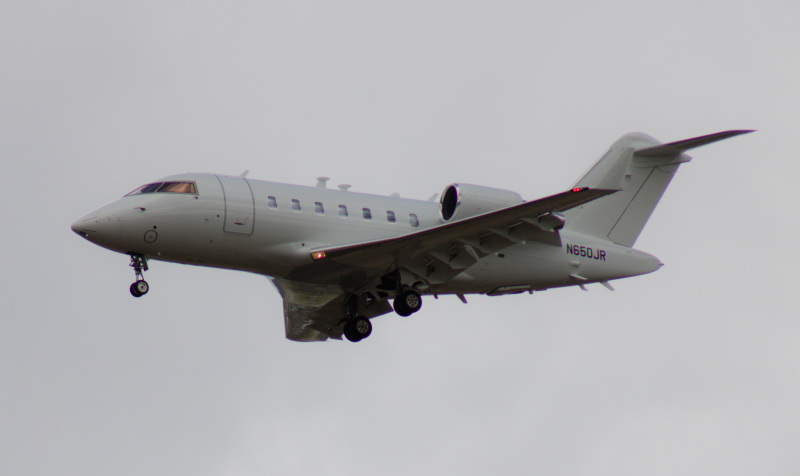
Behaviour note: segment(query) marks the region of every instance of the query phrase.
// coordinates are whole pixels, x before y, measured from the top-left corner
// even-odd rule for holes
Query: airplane
[[[72,230],[92,243],[128,256],[136,278],[129,291],[135,298],[147,294],[150,285],[142,278],[151,260],[252,272],[269,277],[282,297],[286,338],[295,341],[323,341],[329,338],[357,342],[372,334],[372,318],[392,312],[408,317],[421,309],[423,296],[456,295],[466,304],[466,294],[497,296],[573,286],[586,290],[586,284],[599,283],[613,291],[610,281],[650,273],[663,266],[659,258],[632,248],[679,166],[691,160],[685,151],[753,131],[732,130],[664,144],[641,132],[623,135],[566,191],[528,202],[514,191],[454,182],[445,188],[439,200],[417,200],[352,192],[345,186],[329,190],[325,176],[314,187],[247,179],[247,171],[240,176],[194,173],[170,176],[144,185],[73,223]]]

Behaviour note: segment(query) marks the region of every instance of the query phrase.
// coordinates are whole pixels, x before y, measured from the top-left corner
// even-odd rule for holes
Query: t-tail
[[[750,130],[732,130],[665,144],[660,143],[650,136],[639,133],[629,133],[617,140],[610,148],[573,186],[619,190],[612,194],[565,212],[567,228],[580,233],[608,239],[623,246],[632,247],[680,165],[691,160],[685,151],[742,134],[754,132]]]

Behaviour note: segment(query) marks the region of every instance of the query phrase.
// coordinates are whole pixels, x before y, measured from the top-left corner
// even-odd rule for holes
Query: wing
[[[293,281],[282,279],[272,279],[273,283],[283,298],[286,337],[291,340],[308,342],[313,341],[323,341],[329,338],[342,339],[347,295],[340,286]],[[390,312],[392,309],[385,300],[365,301],[361,299],[354,303],[357,307],[358,315],[370,318]]]
[[[347,245],[318,248],[310,251],[314,262],[311,267],[298,271],[307,276],[313,272],[317,280],[325,280],[327,276],[336,276],[345,288],[355,289],[368,284],[378,277],[393,270],[406,269],[430,285],[442,284],[475,263],[482,257],[522,241],[538,241],[560,246],[558,231],[565,223],[559,213],[615,192],[613,189],[592,189],[584,187],[431,228],[414,233],[397,237]]]

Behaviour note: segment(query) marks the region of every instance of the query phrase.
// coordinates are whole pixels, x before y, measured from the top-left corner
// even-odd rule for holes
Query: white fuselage
[[[128,196],[99,209],[74,223],[72,229],[96,244],[121,253],[133,253],[157,260],[246,271],[278,278],[292,278],[295,270],[313,263],[309,250],[320,247],[363,242],[399,236],[441,225],[438,202],[372,195],[340,190],[301,186],[205,174],[184,174],[162,180],[190,180],[197,184],[197,194],[152,193]],[[523,241],[484,257],[449,281],[425,291],[432,293],[480,293],[501,294],[604,281],[649,273],[661,267],[660,261],[651,255],[606,240],[571,232],[568,224],[560,233],[560,245],[535,241]],[[302,281],[315,282],[313,273],[303,275]],[[320,282],[331,284],[329,277],[319,277]]]

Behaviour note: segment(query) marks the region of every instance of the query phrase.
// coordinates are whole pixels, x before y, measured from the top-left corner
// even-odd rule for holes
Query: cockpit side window
[[[195,182],[162,182],[156,183],[147,184],[134,190],[125,196],[154,193],[170,193],[193,194],[197,194],[197,188]]]
[[[136,195],[146,193],[152,193],[156,191],[163,183],[151,183],[153,184],[148,184],[140,187],[127,194],[126,196]]]
[[[166,182],[156,191],[160,193],[166,192],[173,193],[179,193],[196,194],[196,188],[195,183],[191,182]]]

